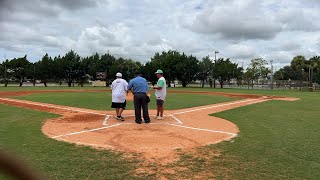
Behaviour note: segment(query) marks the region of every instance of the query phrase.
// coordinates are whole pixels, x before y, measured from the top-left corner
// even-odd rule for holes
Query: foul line
[[[0,98],[0,100],[9,101],[22,103],[27,104],[40,106],[45,107],[60,109],[65,110],[77,112],[81,112],[86,113],[100,115],[104,115],[106,114],[93,112],[83,110],[75,109],[67,108],[51,105],[44,104],[40,103],[35,103],[23,100],[17,100],[5,98]]]
[[[183,122],[173,115],[171,114],[169,115],[167,116],[169,116],[176,120],[179,124],[183,124]]]
[[[100,130],[109,128],[121,125],[119,124],[115,124],[113,125],[104,127],[88,130],[87,130],[76,132],[65,134],[51,137],[54,139],[61,137],[73,135],[80,134],[88,132],[91,132]]]
[[[108,125],[107,124],[108,118],[109,120],[110,115],[106,115],[106,116],[102,124],[104,126]]]
[[[168,125],[179,127],[184,128],[196,130],[203,131],[218,133],[227,134],[232,135],[232,137],[238,136],[236,135],[238,134],[228,132],[220,131],[213,130],[207,129],[197,128],[186,126],[181,125],[173,124],[168,123]]]
[[[267,99],[260,100],[258,99],[252,99],[248,100],[238,101],[236,102],[223,104],[212,106],[202,108],[194,109],[186,111],[178,112],[172,114],[175,115],[187,113],[197,111],[208,109],[217,107],[221,107],[230,105],[242,103],[246,102],[255,101],[258,103],[259,102],[267,101]],[[260,101],[257,101],[258,100]]]

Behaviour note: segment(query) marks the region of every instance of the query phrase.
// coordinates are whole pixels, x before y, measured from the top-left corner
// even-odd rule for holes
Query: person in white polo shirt
[[[126,80],[122,79],[122,74],[119,72],[115,74],[117,78],[113,81],[111,86],[112,92],[112,103],[111,107],[116,109],[116,113],[117,115],[116,119],[119,120],[124,121],[124,117],[123,119],[122,114],[123,111],[126,107],[126,96],[128,92],[127,85],[128,87],[128,84]]]
[[[164,106],[164,102],[166,95],[166,81],[164,77],[163,76],[163,71],[159,69],[155,73],[158,79],[157,85],[152,88],[155,89],[156,102],[157,106],[157,112],[156,119],[160,119],[159,120],[163,119]]]

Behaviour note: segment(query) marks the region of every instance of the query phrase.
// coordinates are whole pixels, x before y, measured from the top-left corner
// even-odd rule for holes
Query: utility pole
[[[313,69],[313,68],[310,64],[309,67],[309,86],[312,87],[312,75],[313,71],[312,73]]]
[[[243,86],[243,75],[244,71],[243,66],[244,62],[242,61],[243,62],[239,62],[243,65],[241,66],[242,68],[241,81],[241,86]]]
[[[313,67],[311,65],[311,85],[313,88]]]
[[[35,87],[36,81],[36,68],[34,63],[34,77],[33,84]]]
[[[214,89],[216,86],[216,82],[215,84],[216,80],[214,77],[212,78],[213,80]],[[214,52],[215,56],[215,64],[216,62],[216,54],[220,53],[217,51]],[[213,74],[213,72],[210,73]]]
[[[273,61],[274,60],[270,60],[271,66],[271,89],[273,89],[273,63],[272,65]]]
[[[5,64],[5,69],[4,67],[5,73],[5,88],[7,85],[7,70],[6,63]],[[4,62],[6,62],[6,54],[4,56]]]
[[[216,54],[220,53],[217,51],[215,51],[215,62],[216,60]]]

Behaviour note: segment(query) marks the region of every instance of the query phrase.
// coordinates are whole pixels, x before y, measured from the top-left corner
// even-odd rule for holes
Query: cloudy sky
[[[247,66],[252,58],[261,57],[269,61],[273,60],[276,68],[289,64],[293,57],[297,55],[303,55],[309,58],[316,55],[320,56],[320,0],[266,0],[262,1],[252,0],[169,0],[163,1],[141,0],[137,1],[129,0],[29,0],[25,1],[17,0],[0,0],[0,63],[5,57],[10,58],[23,56],[27,53],[29,61],[36,62],[47,52],[51,56],[63,55],[72,48],[82,56],[92,55],[94,52],[103,53],[109,52],[117,57],[121,56],[144,62],[148,61],[155,53],[165,50],[176,50],[197,56],[199,59],[208,55],[214,58],[214,51],[219,51],[217,58],[223,57]]]

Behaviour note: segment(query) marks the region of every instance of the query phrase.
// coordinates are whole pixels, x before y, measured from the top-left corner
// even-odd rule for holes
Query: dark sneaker
[[[123,121],[124,121],[124,119],[121,115],[120,117],[120,120]]]
[[[150,123],[152,121],[149,120],[145,120],[145,123]]]
[[[141,121],[134,121],[138,124],[141,124]]]

